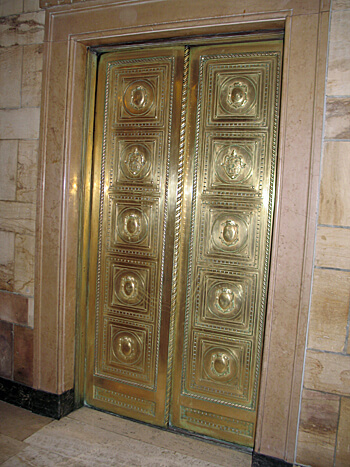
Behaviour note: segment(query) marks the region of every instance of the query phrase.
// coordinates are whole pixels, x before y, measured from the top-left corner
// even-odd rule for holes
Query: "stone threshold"
[[[74,399],[74,389],[69,390],[59,395],[35,389],[19,383],[0,377],[0,400],[20,407],[31,411],[34,413],[59,420],[77,408]],[[282,460],[252,451],[252,467],[285,467],[294,465]]]

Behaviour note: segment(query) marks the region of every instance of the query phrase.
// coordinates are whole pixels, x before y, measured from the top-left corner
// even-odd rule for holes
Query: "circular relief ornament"
[[[214,221],[211,235],[215,246],[221,250],[228,251],[238,251],[245,245],[248,237],[248,229],[244,220],[236,216],[224,213],[218,216]]]
[[[208,292],[207,301],[210,312],[216,316],[223,319],[233,318],[237,316],[241,310],[243,293],[242,286],[229,282],[218,282],[210,286]]]
[[[117,220],[117,227],[119,236],[126,242],[131,243],[138,243],[142,241],[145,237],[148,231],[148,221],[147,217],[144,212],[140,209],[136,208],[124,208],[119,214]]]
[[[135,271],[122,271],[117,274],[114,280],[114,289],[116,296],[121,303],[128,305],[136,305],[141,302],[144,292],[144,284],[139,274]]]
[[[207,376],[212,380],[216,382],[220,382],[227,383],[231,382],[237,375],[238,371],[238,359],[234,353],[227,349],[219,348],[212,348],[207,351],[204,356],[204,369]]]
[[[123,331],[116,334],[113,338],[113,352],[116,359],[122,363],[133,364],[137,363],[141,356],[141,349],[142,345],[140,340],[138,336],[131,332]]]
[[[246,113],[252,108],[256,101],[256,87],[252,80],[247,77],[237,76],[232,76],[223,81],[220,87],[219,101],[222,108],[226,113],[242,114]]]
[[[151,155],[149,149],[145,145],[141,144],[130,144],[123,150],[121,160],[121,168],[123,173],[126,178],[131,179],[141,179],[145,177],[149,172],[150,167],[151,163]]]
[[[237,145],[229,145],[222,148],[218,153],[215,162],[215,170],[218,177],[222,182],[227,183],[242,182],[248,179],[252,173],[252,157],[246,149]]]
[[[153,87],[151,83],[145,80],[138,80],[134,81],[127,86],[124,93],[123,100],[124,107],[127,112],[132,115],[139,115],[141,116],[146,114],[150,111],[154,104],[154,91]]]

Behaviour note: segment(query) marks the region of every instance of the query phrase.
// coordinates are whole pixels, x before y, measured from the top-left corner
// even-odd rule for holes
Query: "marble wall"
[[[297,462],[314,466],[350,466],[350,355],[349,330],[350,278],[350,119],[350,0],[333,0],[330,28],[328,66],[326,93],[321,182],[319,194],[319,208],[309,325],[297,451]]]
[[[0,376],[31,386],[33,382],[33,305],[34,283],[36,198],[41,91],[44,30],[44,12],[39,12],[39,0],[0,0],[0,7]]]
[[[350,165],[350,38],[348,33],[350,22],[350,0],[333,0],[331,17],[322,163],[322,174],[319,195],[319,211],[307,345],[296,458],[298,463],[322,466],[350,464],[350,348],[348,344],[350,287],[350,185],[348,181]],[[36,198],[41,82],[44,30],[44,13],[39,11],[39,0],[0,0],[0,376],[31,386],[33,382],[33,332],[34,254],[36,215]]]

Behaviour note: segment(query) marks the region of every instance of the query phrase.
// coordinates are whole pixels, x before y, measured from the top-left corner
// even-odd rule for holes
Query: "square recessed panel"
[[[120,74],[117,81],[118,97],[117,116],[117,120],[122,121],[124,120],[135,119],[159,120],[161,109],[159,108],[160,78],[159,74],[150,74],[147,68],[136,75],[124,74]]]
[[[261,73],[252,73],[248,71],[242,71],[232,67],[231,70],[213,71],[214,91],[214,109],[213,120],[217,120],[246,117],[257,119],[261,118],[261,102],[260,91],[261,87],[260,82],[262,77]]]
[[[250,389],[250,376],[252,372],[251,363],[252,344],[250,341],[235,337],[219,336],[193,330],[191,350],[188,354],[188,371],[187,386],[184,392],[188,396],[193,392],[194,397],[198,398],[202,397],[207,400],[233,406],[237,404],[244,406],[249,407]]]
[[[242,133],[232,132],[228,133],[218,132],[207,132],[206,139],[204,164],[203,191],[204,194],[213,194],[257,197],[262,195],[262,183],[266,164],[265,155],[265,142],[266,138],[265,134]]]
[[[200,234],[200,254],[201,258],[209,258],[216,263],[222,263],[236,265],[247,265],[256,267],[258,263],[259,245],[261,234],[260,213],[261,205],[251,205],[244,203],[236,203],[212,201],[202,201],[201,211]]]
[[[106,258],[107,264],[106,270],[107,274],[105,282],[105,312],[115,315],[151,321],[154,321],[158,301],[156,280],[157,264],[153,262],[129,259],[124,261],[110,256]]]
[[[216,62],[214,57],[206,57],[207,62],[204,70],[205,82],[207,92],[208,104],[206,112],[206,123],[208,126],[217,125],[225,127],[230,126],[240,127],[249,126],[257,127],[266,126],[267,120],[268,77],[271,64],[267,62],[255,63],[248,64],[239,60],[235,63],[225,63],[225,57],[221,57]]]
[[[121,133],[116,134],[113,139],[113,160],[111,168],[110,183],[110,187],[118,190],[125,191],[146,190],[160,193],[161,188],[161,181],[163,177],[162,170],[162,158],[164,150],[163,145],[163,135],[161,132],[157,133],[152,133],[148,132],[135,134]]]
[[[148,256],[157,256],[157,244],[159,225],[160,221],[159,216],[159,200],[153,198],[143,197],[129,197],[127,196],[115,198],[111,196],[110,207],[110,213],[108,221],[108,229],[110,232],[109,245],[110,251],[122,254],[130,254]]]
[[[165,123],[165,112],[168,107],[168,99],[170,95],[170,85],[173,61],[171,57],[157,57],[146,59],[135,59],[131,61],[126,61],[122,60],[109,64],[109,68],[112,73],[110,83],[111,88],[115,89],[114,96],[114,115],[113,119],[115,127],[147,127],[151,126],[156,127],[164,127]]]
[[[105,317],[103,322],[102,341],[100,345],[101,358],[99,368],[96,369],[96,375],[109,379],[124,382],[130,384],[149,388],[154,387],[155,379],[155,364],[156,354],[154,346],[155,342],[153,331],[153,326],[123,319],[110,317]]]
[[[226,334],[231,333],[249,336],[253,336],[254,326],[254,317],[259,306],[256,295],[256,288],[258,273],[244,273],[233,270],[226,269],[225,271],[221,270],[205,269],[199,266],[197,272],[196,295],[192,305],[195,307],[195,327],[200,328],[223,332]]]

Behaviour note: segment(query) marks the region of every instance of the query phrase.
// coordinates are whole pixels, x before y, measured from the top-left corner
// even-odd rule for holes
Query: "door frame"
[[[155,8],[154,0],[147,0],[135,3],[118,0],[98,0],[59,6],[57,0],[41,1],[42,6],[52,6],[46,12],[46,26],[41,125],[40,176],[39,182],[34,331],[34,387],[59,394],[74,387],[74,359],[75,335],[78,343],[84,339],[84,329],[77,329],[76,309],[79,301],[76,284],[78,266],[77,259],[81,246],[78,241],[81,198],[88,195],[88,190],[80,189],[82,156],[84,152],[83,133],[84,88],[86,65],[91,47],[133,41],[205,34],[285,28],[284,72],[283,76],[277,193],[272,251],[265,341],[255,451],[293,461],[297,433],[307,317],[311,284],[313,251],[316,226],[317,192],[321,151],[322,115],[330,2],[314,0],[307,2],[289,0],[282,10],[278,0],[249,1],[242,12],[241,7],[222,0],[215,2],[195,0],[185,7],[181,0],[164,1],[163,8]]]
[[[96,149],[102,146],[101,137],[103,116],[101,112],[104,107],[101,100],[101,91],[102,85],[96,82],[101,79],[101,74],[98,69],[100,65],[99,59],[105,56],[106,60],[110,63],[109,55],[123,50],[126,54],[126,58],[129,58],[128,52],[138,51],[141,47],[140,56],[142,56],[142,50],[157,50],[159,54],[162,48],[166,50],[173,46],[186,48],[207,47],[213,47],[217,49],[221,44],[230,45],[244,45],[246,49],[246,44],[251,43],[255,45],[251,51],[255,51],[255,46],[258,48],[261,42],[266,43],[273,41],[273,51],[276,47],[275,41],[279,41],[283,44],[284,31],[279,30],[260,33],[252,33],[233,35],[218,35],[183,39],[183,38],[165,41],[161,45],[157,42],[130,44],[122,44],[116,47],[107,47],[97,48],[90,51],[87,68],[87,78],[85,96],[85,119],[84,128],[86,145],[85,174],[83,181],[86,196],[83,202],[82,212],[87,213],[80,228],[80,238],[81,252],[78,257],[80,264],[79,284],[80,294],[80,317],[77,322],[78,334],[86,336],[85,342],[79,342],[76,354],[76,365],[77,369],[75,387],[79,388],[76,392],[77,404],[84,403],[89,404],[88,399],[94,399],[91,392],[94,385],[92,381],[93,377],[92,368],[86,360],[86,354],[94,355],[95,352],[89,338],[91,339],[91,322],[88,314],[92,312],[92,307],[98,302],[94,291],[88,288],[88,284],[92,285],[92,280],[98,281],[94,275],[94,267],[90,272],[88,265],[98,263],[96,247],[93,243],[98,230],[96,220],[97,206],[96,201],[100,199],[101,191],[96,189],[98,177],[99,181],[101,176],[93,175],[94,169],[93,153],[97,158]],[[175,354],[174,345],[174,322],[171,326],[172,319],[177,322],[178,318],[174,313],[174,309],[178,300],[177,295],[173,296],[173,290],[179,292],[183,287],[174,276],[174,271],[180,269],[180,259],[170,263],[175,265],[167,268],[172,270],[172,291],[166,301],[166,307],[170,313],[169,347],[167,361],[172,361]],[[170,221],[174,213],[172,208],[172,213],[169,217],[169,225],[166,229],[168,238],[175,237],[175,241],[168,242],[174,245],[171,252],[176,258],[180,249],[177,232],[183,219],[178,218],[174,231],[170,232],[174,224],[174,220]],[[173,366],[168,366],[167,373],[165,417],[169,418],[171,401],[168,400],[170,389],[174,385],[171,376],[174,372]],[[187,172],[184,168],[188,166],[189,162],[184,155],[182,164],[170,160],[170,165],[182,172]],[[185,201],[178,195],[181,190],[181,177],[172,184],[178,187],[177,203]],[[256,350],[260,362],[259,369],[259,381],[261,370],[262,351]],[[95,219],[92,223],[96,227],[91,231],[91,215]],[[87,398],[86,391],[90,383],[90,394]],[[189,99],[190,90],[186,90],[187,102]],[[177,204],[174,211],[181,210],[181,206]],[[169,174],[169,179],[174,178],[175,172]],[[248,439],[242,436],[242,445]],[[262,330],[262,342],[264,338],[264,324]],[[99,141],[95,148],[94,137]],[[90,305],[88,296],[93,298]],[[275,160],[278,161],[278,154],[275,154]],[[89,188],[95,185],[90,194]],[[171,256],[168,248],[167,258]],[[159,424],[151,419],[150,423]],[[236,409],[238,418],[240,409]],[[181,108],[177,108],[180,116]],[[274,191],[273,200],[276,196],[275,189]],[[117,405],[114,412],[118,413]],[[160,314],[164,315],[164,308]],[[135,412],[135,419],[139,418]],[[267,235],[272,237],[272,232]],[[187,117],[187,109],[184,116]],[[266,302],[266,296],[262,300]],[[274,210],[272,208],[272,219]],[[281,88],[278,83],[277,88]],[[100,88],[100,92],[95,90]],[[98,164],[102,163],[98,159]],[[92,180],[96,180],[93,185]],[[98,311],[96,310],[96,320]],[[98,345],[94,341],[94,346]],[[94,203],[95,208],[91,207]],[[100,379],[104,377],[99,375]],[[181,147],[179,153],[181,154]]]

